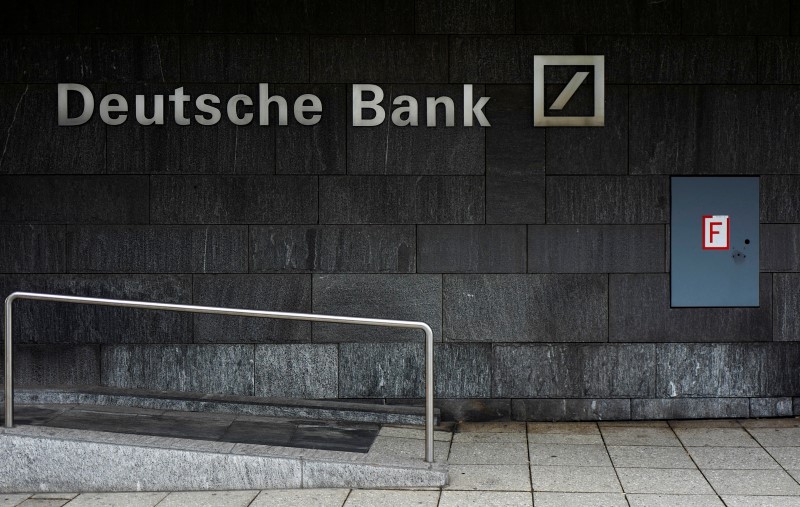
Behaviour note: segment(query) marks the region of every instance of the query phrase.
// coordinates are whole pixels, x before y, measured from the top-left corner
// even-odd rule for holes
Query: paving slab
[[[599,429],[597,423],[591,422],[558,422],[554,423],[548,422],[528,422],[527,427],[529,433],[558,433],[595,434],[599,434]]]
[[[513,492],[461,491],[443,491],[440,498],[439,507],[532,507],[533,503],[533,499],[531,493]]]
[[[528,433],[528,442],[532,444],[573,444],[578,445],[585,444],[590,445],[603,444],[603,438],[599,433],[595,434],[591,433],[586,434],[582,433]]]
[[[601,430],[604,441],[606,445],[630,445],[653,446],[680,446],[681,444],[671,429],[667,427],[613,426],[601,426]]]
[[[612,466],[606,447],[602,445],[580,445],[558,444],[530,444],[529,449],[530,461],[532,465],[548,466],[552,465],[575,466]]]
[[[466,433],[455,433],[453,436],[453,443],[525,443],[527,439],[526,433],[494,433],[472,432],[468,432]]]
[[[350,491],[349,489],[274,489],[261,491],[249,507],[298,506],[331,507],[342,507]]]
[[[453,443],[451,447],[448,463],[452,464],[528,464],[528,446],[524,443]]]
[[[683,444],[688,447],[706,446],[719,447],[757,447],[760,445],[751,436],[747,431],[741,428],[676,428],[675,432]]]
[[[766,447],[765,449],[784,469],[800,469],[800,448],[792,447]]]
[[[79,495],[69,502],[71,507],[106,507],[110,505],[117,507],[140,507],[155,506],[167,496],[167,493],[155,492],[124,492],[122,493],[85,493]]]
[[[800,507],[800,497],[794,496],[749,496],[723,495],[722,498],[728,507]]]
[[[393,457],[422,460],[425,454],[424,440],[377,436],[368,453],[368,456],[383,457]],[[447,462],[450,450],[450,442],[434,441],[434,459],[438,462]]]
[[[759,428],[747,430],[763,447],[800,447],[800,428],[790,427],[792,428]]]
[[[741,426],[748,429],[763,428],[800,428],[800,417],[796,417],[792,418],[777,418],[755,419],[742,419],[738,420]],[[734,499],[739,497],[730,497]]]
[[[469,491],[478,490],[523,491],[531,491],[531,484],[529,468],[527,465],[450,465],[449,470],[450,481],[444,490],[465,490]]]
[[[779,465],[763,448],[739,447],[688,447],[687,449],[698,467],[702,469],[727,469],[731,470],[780,469]]]
[[[414,428],[395,426],[385,426],[385,425],[380,428],[378,435],[381,436],[403,438],[416,439],[425,440],[425,430],[421,428]],[[434,430],[434,440],[447,442],[451,441],[453,434],[447,431],[442,431]]]
[[[703,476],[698,470],[681,469],[618,468],[616,470],[625,493],[683,494],[715,494]]]
[[[577,506],[586,507],[628,507],[624,494],[612,493],[571,493],[539,492],[534,492],[534,503],[536,507],[573,507]]]
[[[705,470],[705,476],[719,495],[800,495],[800,485],[786,472],[782,470]]]
[[[696,428],[700,429],[704,428],[708,429],[731,428],[737,429],[741,428],[741,423],[737,420],[722,419],[716,420],[707,420],[702,419],[698,420],[669,420],[669,426],[673,428],[681,428],[685,429],[690,428]]]
[[[550,466],[531,466],[531,481],[534,491],[567,492],[623,492],[613,467]]]
[[[386,507],[404,507],[408,506],[431,507],[436,507],[439,501],[440,491],[434,491],[385,490],[360,490],[356,489],[351,491],[345,503],[345,507],[373,507],[377,506]]]
[[[510,421],[498,421],[496,422],[489,422],[477,423],[467,422],[459,423],[456,429],[457,432],[463,433],[476,431],[481,433],[498,432],[502,433],[513,432],[520,432],[524,433],[526,430],[526,422]]]
[[[35,499],[31,498],[24,501],[17,506],[20,507],[61,507],[67,504],[70,500],[60,499]]]
[[[30,497],[30,494],[8,494],[0,493],[0,507],[14,507],[18,505]]]
[[[680,495],[658,494],[628,494],[627,497],[630,507],[726,507],[717,495]]]
[[[607,448],[608,452],[615,467],[636,468],[674,468],[697,469],[689,455],[683,447],[636,446],[613,446],[609,445]]]
[[[158,507],[248,507],[258,494],[257,490],[250,491],[211,491],[189,492],[177,492],[171,493],[158,504]]]

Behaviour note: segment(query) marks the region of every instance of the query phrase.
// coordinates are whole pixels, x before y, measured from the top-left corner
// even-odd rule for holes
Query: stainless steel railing
[[[12,318],[12,305],[15,300],[20,299],[118,307],[237,316],[362,325],[401,328],[421,329],[425,334],[425,462],[434,462],[433,353],[433,334],[431,328],[424,322],[324,315],[266,311],[204,306],[121,300],[22,292],[14,292],[5,299],[5,398],[4,402],[5,426],[9,428],[13,427],[13,403]]]

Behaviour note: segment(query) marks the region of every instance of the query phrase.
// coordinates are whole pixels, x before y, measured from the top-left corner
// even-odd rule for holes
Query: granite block
[[[313,312],[321,314],[417,321],[425,322],[432,328],[435,340],[441,341],[441,311],[442,286],[441,275],[414,275],[370,274],[346,275],[313,275]],[[378,341],[410,340],[416,345],[424,341],[424,334],[421,330],[337,324],[313,323],[313,342]]]
[[[657,345],[657,371],[656,375],[657,395],[663,397],[757,397],[784,396],[792,393],[798,386],[796,378],[800,371],[796,363],[800,350],[795,344],[726,344],[722,343],[704,344],[687,344],[672,343]]]
[[[543,344],[505,345],[495,344],[493,348],[492,371],[492,396],[503,398],[617,398],[652,397],[655,391],[655,379],[652,373],[655,367],[656,350],[653,344],[627,345],[591,344]]]
[[[452,36],[450,40],[449,71],[449,81],[456,83],[517,84],[529,84],[533,82],[533,56],[544,54],[586,54],[585,38],[571,35],[541,36],[501,36]]]
[[[181,391],[215,394],[253,395],[254,379],[254,350],[252,345],[108,345],[101,349],[101,385],[110,387],[127,388],[143,388],[160,390]]]
[[[487,117],[493,126],[485,130],[486,138],[486,168],[487,176],[504,175],[522,176],[530,174],[543,174],[545,166],[545,130],[533,128],[533,97],[529,85],[495,85],[486,87],[486,95],[492,98],[485,106]]]
[[[181,77],[183,81],[199,83],[208,82],[216,83],[223,82],[237,83],[242,82],[285,83],[305,82],[308,78],[309,66],[309,43],[307,37],[299,35],[206,35],[202,36],[184,36],[181,40]]]
[[[609,341],[632,342],[637,341],[658,342],[727,342],[768,341],[772,339],[772,280],[770,275],[762,274],[760,278],[760,307],[752,308],[670,308],[669,274],[611,274],[609,282]]]
[[[747,398],[675,398],[671,399],[631,399],[631,419],[636,420],[661,419],[698,419],[721,418],[744,418],[749,417],[749,404]]]
[[[140,125],[135,117],[135,113],[129,113],[125,123],[105,129],[106,143],[105,147],[107,172],[113,174],[140,174],[177,173],[181,171],[181,138],[187,126],[179,126],[174,123],[174,104],[165,97],[164,102],[165,125]],[[111,84],[106,87],[106,93],[117,93],[127,98],[129,108],[135,108],[135,94],[145,95],[145,116],[152,116],[154,109],[152,95],[168,95],[174,92],[175,85],[144,83],[142,84]],[[191,119],[193,115],[192,105],[186,104],[186,117]],[[225,125],[218,125],[213,129],[220,134],[225,130]],[[79,131],[86,127],[82,126],[77,128],[63,129],[69,131]],[[203,146],[197,146],[197,150],[202,150]]]
[[[493,127],[486,129],[486,223],[544,223],[545,214],[545,187],[543,174],[545,165],[545,129],[534,129],[532,122],[532,96],[529,85],[487,86],[487,95],[492,98],[485,108]]]
[[[265,397],[330,398],[336,398],[338,394],[338,349],[337,345],[313,344],[271,344],[269,345],[257,345],[255,349],[255,395]]]
[[[247,227],[243,226],[69,226],[67,230],[67,268],[69,272],[88,273],[216,273],[247,272]]]
[[[633,84],[743,84],[756,82],[757,68],[756,39],[752,37],[705,37],[651,36],[623,37],[615,36],[589,36],[587,42],[588,54],[605,54],[606,67],[605,71],[606,83]]]
[[[305,94],[314,94],[321,100],[322,110],[320,122],[312,126],[298,124],[293,114],[289,114],[291,119],[286,127],[278,127],[275,133],[275,164],[277,174],[343,174],[347,171],[354,172],[352,166],[347,167],[346,150],[354,140],[347,138],[346,123],[348,115],[347,108],[347,91],[345,85],[299,85],[293,86],[283,85],[270,88],[270,93],[280,95],[287,98],[287,102]],[[271,122],[278,121],[273,109]]]
[[[440,467],[426,468],[419,468],[394,466],[379,466],[362,463],[338,463],[332,462],[303,460],[303,488],[414,488],[431,487],[438,488],[444,486],[448,480],[448,474],[446,469]]]
[[[750,418],[777,417],[793,417],[792,404],[792,397],[779,397],[777,398],[750,398]]]
[[[629,161],[631,174],[695,174],[714,173],[714,169],[698,162],[702,143],[698,143],[699,118],[703,109],[701,99],[706,93],[705,89],[692,86],[631,86],[629,93]]]
[[[760,228],[760,270],[766,272],[795,272],[800,271],[800,225],[792,224],[762,224]]]
[[[79,35],[69,34],[14,37],[0,39],[0,82],[34,83],[59,82],[95,83],[106,82],[174,82],[179,80],[179,42],[177,37],[146,35]]]
[[[315,223],[317,219],[317,182],[315,177],[307,176],[152,176],[152,191],[151,218],[153,223],[175,224],[260,223]]]
[[[484,219],[484,178],[476,176],[333,176],[320,179],[320,222],[336,224],[381,224],[482,223]]]
[[[345,398],[397,398],[422,397],[424,393],[424,346],[420,343],[342,343],[339,347],[339,396]]]
[[[485,422],[501,420],[508,420],[511,416],[511,399],[449,399],[435,398],[435,405],[441,412],[441,421],[464,421]]]
[[[489,398],[491,394],[491,344],[442,344],[436,346],[434,353],[434,374],[435,384],[434,397],[439,398]]]
[[[302,5],[306,15],[305,22],[296,31],[306,30],[312,34],[407,34],[413,32],[414,18],[414,5],[410,2],[394,0],[355,0],[344,3],[333,1],[318,1],[298,3]]]
[[[412,36],[396,36],[367,37],[345,36],[310,37],[310,81],[316,83],[448,83],[447,72],[448,41],[446,37],[426,35]]]
[[[0,222],[5,223],[144,223],[148,222],[148,177],[125,176],[0,176]]]
[[[682,9],[681,25],[682,33],[689,34],[732,35],[789,35],[791,2],[787,0],[749,0],[734,2],[727,2],[723,0],[714,0],[709,2],[700,3],[689,1],[683,1],[681,5]]]
[[[570,225],[529,225],[528,230],[528,271],[536,273],[558,273],[663,272],[665,265],[665,238],[664,227],[659,225],[604,225],[592,226]]]
[[[307,275],[292,274],[260,275],[249,274],[247,275],[195,275],[193,285],[193,303],[208,306],[219,306],[249,309],[308,313],[311,308],[311,278]],[[282,342],[305,342],[310,341],[311,324],[309,322],[263,318],[220,316],[196,314],[194,318],[195,342],[210,343],[259,343]]]
[[[446,341],[517,342],[535,342],[607,341],[607,284],[605,275],[444,275],[444,333]]]
[[[759,82],[770,84],[795,84],[800,82],[800,70],[798,70],[797,62],[800,57],[800,42],[796,38],[782,37],[760,37],[758,43],[759,73]]]
[[[666,177],[624,176],[553,176],[547,178],[547,222],[557,224],[650,224],[667,223],[669,219],[669,182]]]
[[[3,489],[47,492],[80,490],[85,491],[164,491],[250,489],[289,487],[297,488],[301,486],[301,460],[276,457],[253,456],[118,444],[5,435],[0,446],[4,454],[13,458],[2,462],[2,475],[10,480],[3,483]]]
[[[761,223],[800,223],[800,202],[796,197],[800,192],[800,176],[765,176],[760,177],[760,207]]]
[[[791,150],[800,129],[800,121],[794,113],[800,105],[800,98],[790,88],[770,86],[669,87],[637,86],[631,88],[631,172],[637,174],[748,174],[797,173],[800,163]]]
[[[38,33],[73,33],[78,23],[77,1],[73,0],[65,1],[47,1],[14,5],[13,16],[5,16],[0,23],[0,33],[10,34],[15,33],[21,34]]]
[[[51,344],[46,346],[36,345],[23,345],[15,346],[13,359],[14,363],[14,382],[19,386],[64,385],[97,385],[100,381],[100,347],[92,345],[55,345]],[[0,365],[0,372],[4,372],[4,365]]]
[[[468,1],[450,0],[421,0],[415,3],[415,33],[425,34],[432,33],[465,34],[473,33],[480,34],[509,34],[514,33],[514,22],[515,8],[513,0],[472,0]]]
[[[0,229],[0,272],[9,273],[60,272],[65,271],[65,255],[64,251],[65,239],[64,228],[59,226],[41,225],[2,225]]]
[[[14,305],[15,343],[67,344],[118,343],[182,343],[192,341],[191,317],[186,314],[170,312],[18,300]],[[4,298],[13,291],[22,291],[118,299],[186,304],[191,302],[191,280],[189,276],[167,275],[0,275],[0,298]]]
[[[3,148],[0,157],[0,174],[99,174],[105,172],[105,143],[106,127],[97,116],[78,128],[68,128],[57,126],[57,96],[54,85],[1,85],[0,90],[0,124],[2,131],[0,138]],[[70,97],[69,112],[72,117],[80,114],[80,102]],[[95,95],[101,94],[101,87],[95,86],[90,88]]]
[[[192,84],[184,87],[184,92],[193,97],[210,93],[219,97],[221,101],[219,106],[224,119],[213,126],[203,125],[193,120],[190,125],[177,127],[180,141],[180,174],[274,174],[276,165],[276,128],[270,128],[259,125],[258,104],[259,89],[255,84],[249,85]],[[249,95],[256,105],[249,107],[240,104],[237,109],[241,115],[250,112],[254,115],[250,124],[238,126],[227,120],[225,110],[229,99],[238,94]],[[192,118],[200,112],[189,106],[187,117]],[[286,97],[291,104],[292,97]],[[270,88],[270,94],[276,93]]]
[[[103,33],[107,34],[120,33],[179,33],[186,32],[188,27],[184,23],[188,13],[183,10],[193,4],[178,0],[152,2],[122,1],[110,4],[101,0],[84,0],[79,11],[80,16],[76,23],[80,32],[85,33]]]
[[[547,174],[628,174],[628,86],[605,86],[605,119],[603,128],[568,127],[548,130],[546,138]],[[563,110],[565,114],[591,114],[593,102],[592,88],[585,84],[573,97]],[[557,97],[563,87],[558,85],[548,97]],[[575,107],[574,111],[568,111],[569,107]],[[587,109],[576,109],[583,107]]]
[[[505,225],[421,225],[417,227],[418,243],[418,272],[425,273],[521,273],[525,271],[526,261],[526,233],[525,226]]]
[[[632,33],[650,33],[679,34],[681,17],[680,2],[652,2],[645,0],[627,0],[623,1],[605,0],[601,1],[581,0],[563,0],[558,2],[517,2],[515,14],[517,33],[559,34],[568,33],[594,34],[601,33],[627,34]]]
[[[797,310],[800,306],[800,274],[787,273],[773,275],[774,289],[774,301],[773,340],[778,341],[800,341],[800,323],[797,318]]]
[[[252,272],[326,272],[344,273],[349,272],[414,273],[416,268],[416,236],[414,226],[395,225],[379,226],[332,226],[300,225],[296,226],[254,226],[250,228],[250,267]]]
[[[485,130],[475,121],[472,127],[463,127],[464,108],[462,99],[464,85],[387,85],[383,86],[385,97],[382,103],[387,111],[386,118],[381,125],[374,127],[363,127],[353,126],[351,107],[348,112],[347,141],[347,174],[386,174],[409,175],[419,174],[458,175],[483,174],[485,166]],[[419,107],[418,126],[397,126],[391,119],[392,101],[400,95],[414,97]],[[426,128],[426,97],[447,96],[453,98],[455,126],[446,128],[444,106],[437,107],[436,128]],[[473,84],[473,95],[475,101],[484,96],[484,86]],[[352,104],[352,98],[348,93],[348,103]]]
[[[512,416],[513,420],[530,421],[580,421],[603,420],[630,420],[630,399],[513,399],[512,404]]]

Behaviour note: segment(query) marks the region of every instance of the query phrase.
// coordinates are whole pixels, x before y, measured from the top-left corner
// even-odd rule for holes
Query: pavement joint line
[[[697,464],[694,458],[688,450],[687,447],[675,431],[675,429],[671,423],[667,420],[667,424],[670,430],[678,441],[680,443],[681,447],[687,455],[703,478],[720,501],[723,505],[727,505],[722,498],[722,497],[711,482],[710,482],[701,468]]]

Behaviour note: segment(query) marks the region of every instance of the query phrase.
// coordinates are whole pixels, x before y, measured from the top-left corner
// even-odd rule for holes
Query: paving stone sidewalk
[[[0,495],[0,506],[51,507],[66,506],[150,506],[169,507],[188,506],[241,507],[290,506],[346,507],[367,506],[436,506],[637,507],[725,506],[730,507],[800,507],[800,418],[789,419],[573,423],[464,423],[455,427],[455,433],[437,432],[436,457],[450,463],[450,485],[440,489],[416,490],[370,490],[326,489],[200,492],[43,494]],[[408,457],[421,457],[421,429],[383,427],[370,452],[402,453]]]

